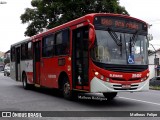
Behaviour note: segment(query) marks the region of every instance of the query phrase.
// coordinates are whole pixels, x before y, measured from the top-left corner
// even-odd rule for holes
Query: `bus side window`
[[[52,57],[54,54],[54,43],[55,45],[54,40],[54,35],[53,34],[48,36],[44,38],[43,37],[42,48],[42,56],[45,57]]]
[[[89,32],[87,28],[86,30],[83,31],[83,40],[84,50],[87,51],[88,51],[89,41],[88,36],[89,38],[88,34],[89,36]]]
[[[25,60],[28,59],[28,43],[25,43],[21,45],[21,60]]]
[[[32,57],[32,42],[29,42],[28,45],[28,59],[32,59],[33,55]]]
[[[56,55],[65,55],[69,54],[69,44],[70,46],[69,41],[69,31],[70,30],[66,29],[64,30],[63,30],[59,32],[56,34],[56,39],[55,37],[56,41]]]
[[[12,47],[11,50],[11,61],[14,62],[15,62],[15,47]]]

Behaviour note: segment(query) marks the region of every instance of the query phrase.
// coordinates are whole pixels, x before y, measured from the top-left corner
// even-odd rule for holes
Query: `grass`
[[[160,90],[160,86],[150,86],[149,88],[153,90]]]

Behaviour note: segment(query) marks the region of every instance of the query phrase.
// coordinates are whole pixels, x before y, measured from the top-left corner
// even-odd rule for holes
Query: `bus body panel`
[[[41,62],[42,62],[43,65],[41,67],[41,74],[42,72],[41,77],[41,85],[44,86],[51,88],[53,87],[57,88],[58,84],[57,86],[57,79],[58,75],[57,70],[57,59],[53,58],[42,58]]]
[[[24,74],[22,73],[26,74],[27,78],[27,83],[29,84],[33,84],[33,60],[23,60],[25,61],[21,61],[21,76]]]
[[[58,88],[58,84],[59,76],[61,73],[61,72],[65,72],[68,76],[70,81],[71,77],[71,75],[70,70],[71,72],[70,68],[72,67],[68,64],[72,64],[69,62],[71,62],[70,57],[66,56],[61,56],[59,57],[43,58],[42,57],[41,64],[42,64],[41,67],[41,85],[46,87],[53,88]]]

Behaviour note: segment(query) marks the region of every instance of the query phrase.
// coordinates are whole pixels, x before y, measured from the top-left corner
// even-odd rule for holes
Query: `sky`
[[[10,45],[25,39],[28,38],[24,36],[24,32],[26,31],[27,25],[28,24],[22,24],[20,19],[20,15],[24,13],[26,8],[31,6],[30,4],[31,0],[0,0],[1,1],[5,1],[8,3],[6,4],[0,4],[0,51],[5,52],[9,50],[10,49]],[[150,41],[156,49],[160,48],[160,17],[159,13],[160,9],[159,4],[160,6],[160,0],[120,0],[120,5],[125,7],[126,9],[132,17],[135,17],[140,19],[146,22],[151,25],[152,25],[149,30],[149,33],[153,35],[153,39],[154,40]]]
[[[0,4],[0,51],[5,52],[9,50],[10,49],[10,45],[25,39],[28,38],[24,36],[24,33],[26,29],[27,25],[28,24],[22,24],[20,19],[20,15],[24,13],[25,12],[25,8],[30,7],[32,6],[30,4],[31,0],[0,0],[1,1],[5,1],[8,3],[6,4]]]
[[[138,18],[146,22],[150,25],[151,25],[150,29],[149,30],[149,34],[152,34],[153,36],[153,40],[149,42],[154,46],[154,48],[150,45],[149,49],[153,50],[155,49],[153,48],[158,49],[160,48],[160,17],[159,13],[160,9],[160,0],[120,0],[120,5],[125,7],[125,9],[129,12],[130,16]]]

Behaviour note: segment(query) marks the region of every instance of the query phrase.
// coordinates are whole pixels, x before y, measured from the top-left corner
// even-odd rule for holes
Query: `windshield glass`
[[[125,64],[142,65],[146,65],[148,61],[147,54],[147,41],[146,36],[142,35],[138,35],[137,33],[133,34],[124,33],[109,31],[100,30],[96,30],[96,38],[95,43],[91,51],[91,55],[94,61],[110,64]]]

